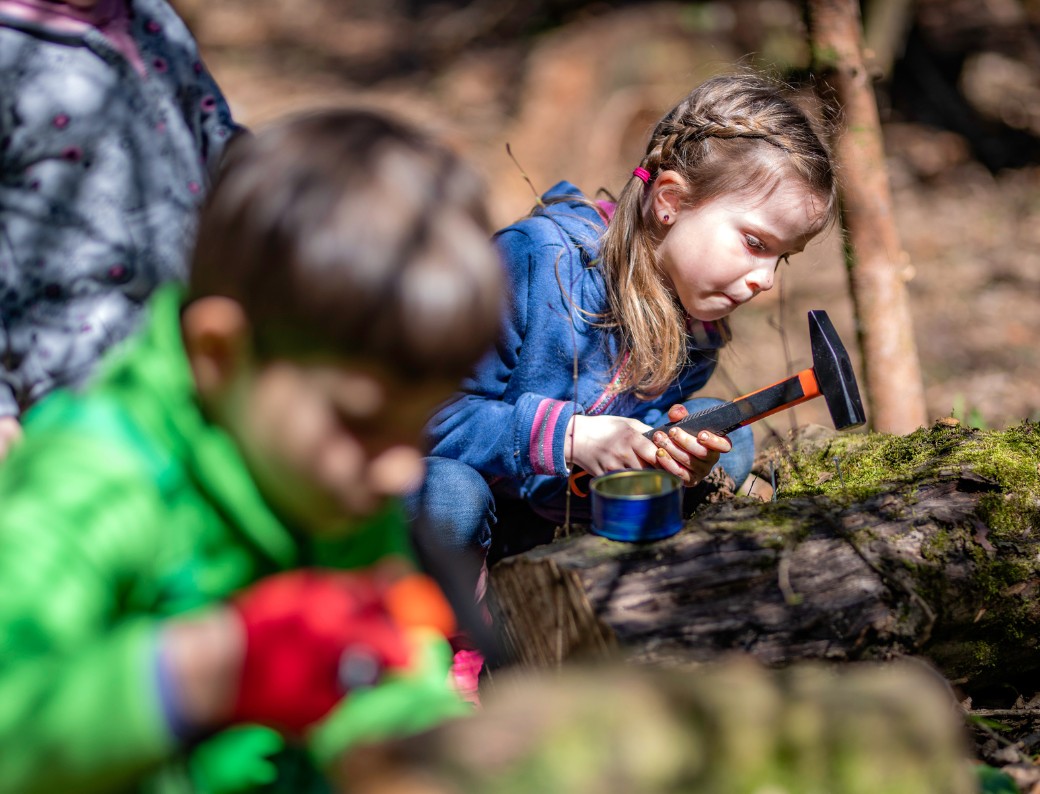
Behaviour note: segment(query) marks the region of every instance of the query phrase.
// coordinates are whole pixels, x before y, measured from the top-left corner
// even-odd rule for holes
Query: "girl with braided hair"
[[[580,468],[595,476],[613,470],[658,467],[678,475],[687,487],[698,484],[719,461],[738,487],[749,473],[754,454],[751,430],[743,427],[726,438],[705,431],[693,436],[679,429],[643,436],[652,428],[717,403],[693,396],[707,384],[728,334],[726,316],[772,286],[777,265],[805,247],[835,217],[836,187],[831,157],[809,116],[792,99],[787,89],[764,77],[742,74],[714,77],[693,90],[655,125],[644,156],[613,206],[590,201],[571,183],[561,182],[547,192],[531,214],[498,233],[495,239],[512,286],[512,301],[496,347],[427,426],[432,451],[425,486],[415,500],[446,545],[459,549],[476,548],[497,557],[551,539],[554,526],[567,520],[588,521],[588,502],[569,488],[568,474]]]

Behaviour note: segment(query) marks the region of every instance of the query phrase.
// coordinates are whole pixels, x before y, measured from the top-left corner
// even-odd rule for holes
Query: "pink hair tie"
[[[638,167],[633,170],[632,175],[640,179],[644,184],[649,184],[651,179],[651,175],[649,171],[642,167]]]

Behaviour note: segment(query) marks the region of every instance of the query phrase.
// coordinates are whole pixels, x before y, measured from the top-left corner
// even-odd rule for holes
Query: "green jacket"
[[[23,794],[64,792],[322,790],[321,780],[305,752],[286,749],[277,734],[254,726],[223,732],[188,753],[167,728],[156,684],[156,639],[161,621],[220,600],[269,573],[306,565],[359,568],[389,553],[410,554],[405,524],[397,506],[361,525],[344,540],[322,543],[291,531],[268,509],[230,438],[200,413],[179,332],[179,294],[169,287],[156,294],[147,328],[112,357],[86,394],[55,393],[27,415],[25,438],[0,469],[0,792]],[[458,712],[456,699],[448,692],[446,660],[439,676],[442,712]],[[275,770],[281,777],[274,789],[256,785]]]

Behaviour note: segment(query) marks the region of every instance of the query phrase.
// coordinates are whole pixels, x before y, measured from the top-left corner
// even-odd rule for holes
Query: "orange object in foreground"
[[[430,577],[420,574],[410,574],[396,581],[389,587],[384,596],[386,608],[397,624],[403,628],[430,628],[449,638],[457,631],[456,619],[454,613],[437,583]]]

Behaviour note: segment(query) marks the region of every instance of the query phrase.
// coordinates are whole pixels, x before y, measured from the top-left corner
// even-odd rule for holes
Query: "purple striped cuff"
[[[561,414],[567,406],[566,402],[546,398],[540,402],[534,416],[529,444],[529,455],[534,473],[538,474],[557,475],[554,458],[554,451],[556,439],[556,427]]]

